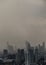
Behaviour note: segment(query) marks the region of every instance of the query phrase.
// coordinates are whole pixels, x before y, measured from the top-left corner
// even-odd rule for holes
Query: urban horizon
[[[2,45],[3,48],[1,49],[0,47],[0,51],[3,51],[3,49],[7,49],[8,45],[13,47],[14,51],[16,47],[16,49],[20,48],[20,49],[24,48],[22,49],[26,48],[26,44],[25,46],[26,41],[25,39],[25,42],[22,42],[25,44],[21,45],[20,46],[20,47],[16,45],[16,42],[15,41],[11,42],[7,41],[8,42],[4,42],[6,43],[4,48]],[[29,42],[31,46],[35,47],[39,45],[39,44],[42,45],[43,41],[37,41],[33,42],[32,40],[32,42],[28,40],[28,42]],[[44,40],[45,44],[45,48],[46,46],[46,42]],[[0,42],[0,44],[1,44],[1,43]],[[8,43],[8,44],[7,45],[7,43]],[[21,42],[21,44],[22,44],[22,43]],[[18,45],[19,45],[19,44],[18,43]]]
[[[25,42],[26,48],[25,50],[24,48],[22,49],[19,48],[14,50],[12,45],[9,45],[8,41],[7,44],[7,49],[3,49],[3,53],[0,53],[0,64],[7,64],[5,65],[9,64],[7,65],[11,64],[15,65],[13,64],[18,65],[33,65],[31,64],[36,65],[40,65],[38,64],[42,65],[40,64],[44,65],[43,64],[45,65],[46,64],[45,59],[46,61],[46,53],[45,42],[42,43],[42,45],[38,44],[39,45],[35,47],[31,46],[29,41],[27,41]],[[11,60],[11,61],[10,62],[10,60]]]

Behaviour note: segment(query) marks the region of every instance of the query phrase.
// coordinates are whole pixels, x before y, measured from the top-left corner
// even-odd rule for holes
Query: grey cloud
[[[29,40],[34,43],[35,41],[40,40],[45,40],[46,42],[46,6],[43,2],[42,0],[36,0],[38,1],[34,0],[7,0],[9,1],[5,0],[4,1],[0,3],[0,47],[4,48],[5,46],[6,48],[6,41],[9,40],[10,42],[15,41],[14,44],[16,42],[15,46],[16,45],[18,46],[16,47],[21,47],[22,46],[23,48],[25,41],[25,40]],[[2,45],[3,43],[3,47]]]

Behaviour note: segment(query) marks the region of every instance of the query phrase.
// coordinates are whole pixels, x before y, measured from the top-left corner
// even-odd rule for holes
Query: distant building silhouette
[[[13,46],[8,44],[10,43],[8,42],[7,41],[7,46],[8,52],[12,54],[14,51]]]

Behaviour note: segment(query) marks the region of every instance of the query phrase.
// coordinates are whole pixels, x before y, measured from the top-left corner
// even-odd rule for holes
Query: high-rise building
[[[38,53],[40,59],[42,55],[43,57],[45,53],[45,42],[43,42],[41,46],[39,43],[38,48]]]
[[[8,54],[8,50],[6,49],[4,49],[3,52],[4,55],[7,55]]]
[[[39,57],[38,56],[38,47],[36,45],[35,50],[35,62],[37,62]]]
[[[8,54],[8,50],[6,49],[4,49],[3,52],[3,58],[7,58]]]
[[[43,42],[43,50],[45,50],[45,42]]]
[[[27,50],[29,50],[31,46],[30,47],[30,42],[28,41],[26,41],[26,46]]]
[[[23,64],[25,61],[24,50],[25,49],[18,49],[17,52],[16,56],[16,60],[17,64]]]
[[[26,42],[27,54],[26,53],[27,59],[26,58],[27,63],[25,64],[30,65],[32,62],[33,64],[34,54],[34,47],[30,46],[30,42],[26,41]]]
[[[10,43],[8,41],[7,44],[7,48],[9,53],[13,53],[14,51],[13,46],[8,44]]]

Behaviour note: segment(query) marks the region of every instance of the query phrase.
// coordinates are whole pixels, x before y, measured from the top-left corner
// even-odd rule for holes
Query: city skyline
[[[26,48],[28,46],[28,44],[30,44],[29,46],[34,47],[34,48],[39,46],[42,46],[44,42],[45,43],[44,47],[46,48],[46,44],[45,41],[39,41],[38,42],[36,41],[35,46],[34,43],[28,40],[26,40],[24,44],[23,47],[20,47],[16,45],[15,42],[10,42],[8,41],[6,42],[5,48],[3,47],[3,45],[2,45],[2,49],[0,48],[0,52],[3,51],[3,49],[6,49],[9,50],[10,53],[10,50],[15,51],[20,48],[20,49],[25,49],[26,50]],[[9,50],[9,49],[11,49]]]
[[[41,65],[41,64],[44,65],[42,64],[46,65],[46,53],[45,42],[43,42],[41,46],[39,43],[36,47],[31,46],[29,41],[26,41],[25,45],[26,43],[26,49],[23,48],[23,49],[18,48],[16,51],[14,51],[12,45],[9,45],[8,41],[7,43],[8,49],[3,49],[3,52],[0,53],[0,64],[9,64],[7,65],[12,64],[19,65],[17,64],[22,65],[31,65],[29,64],[33,65],[31,64],[35,65],[33,64],[38,65],[40,64]],[[2,62],[1,63],[1,61],[2,61]]]

